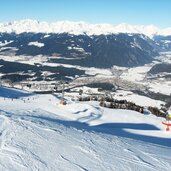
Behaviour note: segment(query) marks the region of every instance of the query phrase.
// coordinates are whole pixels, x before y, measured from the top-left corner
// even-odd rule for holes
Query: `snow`
[[[90,75],[96,75],[96,76],[100,75],[100,77],[107,76],[112,76],[112,74],[110,70],[111,69],[101,69],[93,67],[89,67],[89,68],[84,67],[85,71],[86,70],[85,74]]]
[[[104,24],[92,24],[81,21],[80,22],[64,21],[60,21],[52,23],[45,22],[41,22],[34,20],[26,19],[28,20],[23,20],[6,23],[0,23],[0,32],[5,32],[10,33],[14,32],[18,34],[25,32],[42,33],[47,33],[45,34],[52,33],[63,33],[67,32],[68,33],[77,35],[82,34],[94,35],[107,34],[130,33],[129,34],[133,33],[137,33],[144,34],[150,37],[152,37],[155,35],[165,35],[163,36],[171,35],[171,28],[169,28],[161,29],[153,25],[146,25],[148,26],[140,25],[131,25],[126,23],[118,24],[120,25]]]
[[[162,107],[160,106],[165,104],[163,101],[152,99],[148,97],[132,93],[133,92],[129,91],[118,90],[115,94],[114,98],[118,100],[126,100],[134,103],[141,106],[149,106],[161,108]]]
[[[85,70],[85,74],[90,75],[96,75],[98,77],[99,74],[101,76],[99,77],[108,76],[112,76],[110,69],[101,69],[93,67],[83,67],[76,65],[65,64],[59,63],[54,63],[48,62],[48,59],[52,59],[55,57],[51,56],[49,57],[40,55],[34,56],[26,56],[22,55],[20,56],[16,56],[10,57],[12,56],[6,56],[0,55],[0,59],[2,59],[8,61],[16,61],[22,63],[30,64],[31,65],[38,64],[38,63],[44,66],[56,67],[61,66],[68,68],[76,68],[81,70]],[[57,57],[60,59],[66,59],[71,60],[71,58]]]
[[[160,42],[166,43],[164,44],[171,43],[171,41],[169,40],[163,40]]]
[[[123,79],[135,82],[139,82],[144,80],[146,76],[146,73],[153,67],[150,65],[147,65],[143,66],[135,67],[125,70],[121,76],[122,79],[123,77]]]
[[[5,61],[15,62],[28,64],[33,65],[36,63],[37,64],[41,64],[47,61],[48,61],[48,57],[46,56],[41,55],[31,56],[19,55],[21,56],[15,56],[11,55],[13,56],[8,56],[0,55],[0,59],[4,60]]]
[[[45,35],[44,38],[46,38],[50,37],[50,35]]]
[[[157,62],[153,61],[151,64],[147,64],[143,66],[135,67],[131,68],[123,69],[123,72],[120,77],[121,79],[132,82],[133,83],[145,86],[148,90],[157,93],[162,93],[160,94],[170,95],[171,93],[171,88],[170,90],[171,82],[171,81],[164,78],[158,78],[154,75],[153,77],[156,79],[150,79],[150,76],[148,75],[148,71],[157,63],[171,63],[171,59],[170,52],[165,52],[167,53],[161,53],[161,56],[160,56],[155,59],[160,60],[160,62],[158,60]],[[160,74],[161,77],[167,75],[171,74],[169,73],[164,73]]]
[[[169,50],[168,52],[164,52],[160,53],[160,56],[156,58],[158,59],[164,63],[170,63],[171,65],[171,53]]]
[[[73,88],[72,91],[77,91],[78,93],[80,89],[83,91],[83,95],[85,96],[86,94],[90,94],[94,93],[95,94],[99,94],[98,88],[92,88],[85,86],[83,86],[80,88],[81,87],[77,88]]]
[[[69,45],[68,50],[72,50],[72,46],[71,48]]]
[[[98,170],[102,171],[111,170],[133,171],[142,170],[150,171],[154,170],[165,171],[169,171],[171,167],[171,133],[165,131],[165,126],[160,123],[165,119],[150,115],[144,115],[133,111],[108,109],[100,107],[97,102],[78,102],[68,101],[66,106],[59,105],[60,100],[58,96],[46,95],[38,95],[12,89],[4,88],[0,88],[0,170],[15,170],[19,171],[32,170],[45,170],[53,171],[57,170],[94,171]],[[12,98],[14,93],[17,99],[4,98],[4,93],[8,94]]]
[[[21,97],[27,97],[32,94],[29,93],[24,91],[23,91],[15,89],[11,90],[12,89],[0,87],[0,97],[9,98],[18,98],[18,96]]]
[[[44,45],[44,43],[41,43],[37,41],[35,42],[29,42],[29,44],[27,45],[32,46],[43,47]]]
[[[171,95],[171,87],[170,89],[171,85],[171,81],[162,81],[158,82],[159,81],[152,83],[150,83],[149,88],[149,90],[155,92],[156,93],[160,93],[168,95]]]
[[[13,42],[14,41],[9,41],[5,40],[5,42],[1,42],[0,40],[0,47],[7,45]]]
[[[72,49],[82,52],[84,52],[84,49],[79,47],[72,47]]]
[[[11,47],[1,47],[0,50],[0,52],[4,50],[8,51],[7,50],[17,51],[18,49],[19,48]]]

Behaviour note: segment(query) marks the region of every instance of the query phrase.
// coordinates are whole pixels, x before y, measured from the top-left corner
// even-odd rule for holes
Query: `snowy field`
[[[109,171],[136,171],[140,170],[145,171],[169,171],[171,167],[171,132],[165,132],[165,126],[161,123],[165,118],[158,118],[153,115],[141,114],[133,111],[108,109],[100,107],[97,102],[75,102],[68,100],[66,106],[60,106],[60,97],[49,95],[37,95],[20,91],[14,89],[0,88],[0,170],[6,171],[10,170],[23,171],[27,170],[42,171],[72,171]]]
[[[127,91],[119,90],[117,91],[116,92],[114,98],[118,100],[126,100],[137,104],[138,105],[146,107],[149,106],[156,107],[160,109],[162,105],[166,104],[163,101],[157,100],[144,96],[136,94],[130,91]]]
[[[171,94],[171,90],[170,85],[171,87],[171,81],[163,78],[156,78],[153,80],[148,79],[147,72],[152,68],[153,64],[149,64],[151,65],[147,65],[138,67],[134,67],[129,69],[124,72],[123,73],[121,76],[122,79],[125,80],[129,81],[133,83],[137,83],[145,86],[151,91],[157,93],[166,94],[164,95],[169,95]],[[171,63],[171,60],[170,61]]]

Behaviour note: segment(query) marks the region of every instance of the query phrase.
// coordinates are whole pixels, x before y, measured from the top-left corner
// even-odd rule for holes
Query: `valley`
[[[60,92],[62,88],[62,83],[61,81],[65,82],[65,88],[67,92],[71,91],[72,92],[74,88],[82,89],[83,86],[87,86],[87,87],[92,94],[97,93],[102,94],[106,94],[106,92],[113,94],[118,90],[129,91],[136,94],[146,96],[150,98],[162,101],[168,106],[171,104],[171,99],[170,97],[171,91],[170,87],[171,83],[170,77],[169,79],[170,72],[166,70],[160,70],[160,66],[167,60],[168,68],[171,61],[171,58],[168,57],[169,51],[166,56],[162,54],[151,63],[143,66],[133,67],[124,67],[114,66],[110,68],[106,68],[84,67],[76,65],[53,63],[51,61],[51,57],[53,60],[53,57],[41,56],[8,56],[0,55],[0,63],[3,67],[0,68],[1,74],[1,84],[8,86],[18,87],[18,88],[37,92],[46,91],[51,93],[55,91],[55,86],[58,87],[58,92]],[[27,87],[28,83],[31,87]],[[159,66],[156,71],[156,66]],[[105,86],[100,86],[105,83]]]

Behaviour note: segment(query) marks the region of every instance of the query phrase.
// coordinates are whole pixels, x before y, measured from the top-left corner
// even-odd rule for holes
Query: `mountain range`
[[[92,35],[108,34],[127,33],[133,33],[144,34],[150,37],[154,36],[155,35],[159,35],[166,36],[171,35],[171,27],[169,28],[161,29],[153,25],[146,25],[148,26],[140,25],[132,25],[124,23],[118,25],[106,24],[91,24],[81,21],[80,22],[62,21],[52,23],[44,22],[40,22],[36,20],[32,20],[28,19],[27,20],[23,20],[5,23],[0,23],[0,32],[5,32],[10,33],[14,32],[18,34],[25,32],[42,33],[67,33],[77,35],[83,34]]]
[[[31,56],[42,55],[49,56],[53,56],[56,58],[51,59],[51,62],[83,66],[86,67],[109,68],[114,65],[123,66],[129,66],[129,67],[141,65],[151,62],[153,57],[157,56],[158,54],[155,42],[146,36],[141,34],[128,34],[124,33],[103,35],[91,35],[93,36],[85,35],[75,35],[67,33],[56,34],[54,33],[47,34],[41,33],[23,33],[19,34],[13,33],[1,33],[0,36],[1,47],[0,48],[0,53],[7,56],[11,52],[16,55],[27,55]]]
[[[42,72],[47,71],[53,72],[59,74],[53,75],[53,79],[69,76],[73,77],[76,75],[85,75],[85,70],[81,70],[77,68],[57,67],[41,67],[35,63],[35,65],[23,64],[19,63],[16,61],[6,61],[6,56],[12,56],[11,60],[15,56],[26,56],[33,57],[38,55],[46,57],[49,63],[58,64],[66,64],[73,65],[73,67],[79,66],[84,67],[110,68],[114,65],[126,67],[131,67],[143,65],[152,62],[157,55],[158,57],[161,52],[171,51],[171,32],[169,28],[162,30],[154,26],[133,26],[126,24],[115,26],[108,24],[90,24],[83,22],[69,22],[69,21],[53,23],[50,24],[46,22],[39,22],[35,20],[23,20],[21,21],[15,21],[11,23],[0,24],[0,53],[1,57],[0,64],[0,73],[5,74],[3,77],[7,74],[9,79],[9,74],[23,71],[28,74],[31,71],[36,74],[36,79],[42,79],[40,69]],[[17,76],[14,77],[18,80],[21,79]],[[10,79],[14,78],[13,74]],[[26,76],[30,77],[30,75],[26,75]]]

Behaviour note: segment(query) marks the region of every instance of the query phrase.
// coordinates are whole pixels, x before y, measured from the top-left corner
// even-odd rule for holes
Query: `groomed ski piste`
[[[65,106],[59,104],[60,100],[59,96],[49,95],[38,95],[10,88],[0,87],[0,170],[5,171],[94,171],[164,171],[169,171],[171,167],[171,131],[165,132],[166,127],[162,124],[163,119],[150,114],[143,114],[136,112],[127,110],[111,109],[100,107],[98,102],[83,102],[73,101],[68,98]]]

